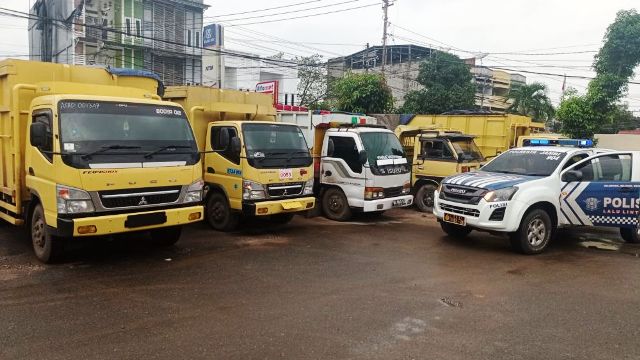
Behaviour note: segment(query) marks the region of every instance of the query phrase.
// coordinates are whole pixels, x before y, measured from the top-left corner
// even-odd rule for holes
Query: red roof
[[[640,129],[637,129],[633,130],[625,130],[619,131],[618,135],[619,134],[629,134],[640,135]]]

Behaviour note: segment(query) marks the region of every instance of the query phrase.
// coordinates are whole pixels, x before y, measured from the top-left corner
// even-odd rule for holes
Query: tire
[[[232,211],[225,196],[219,192],[215,192],[208,198],[206,209],[206,219],[209,225],[214,229],[220,231],[231,231],[236,229],[239,223],[240,217],[238,213]]]
[[[339,221],[346,221],[350,219],[352,215],[351,209],[349,206],[348,201],[342,190],[335,188],[328,188],[324,193],[322,199],[322,205],[323,211],[326,217],[332,220]]]
[[[150,231],[150,235],[151,239],[155,245],[166,247],[172,246],[176,244],[179,240],[181,236],[182,226],[175,226],[171,227],[156,229]]]
[[[464,238],[472,231],[469,227],[452,224],[444,222],[440,222],[441,227],[444,232],[449,236],[453,238],[459,239],[463,239]]]
[[[621,236],[625,242],[630,243],[636,244],[640,244],[640,224],[639,224],[634,228],[620,228],[620,232]]]
[[[437,188],[434,184],[429,183],[421,185],[417,192],[415,196],[414,201],[418,209],[422,212],[428,213],[432,211],[434,204],[434,193]]]
[[[60,260],[64,252],[64,239],[55,237],[49,233],[42,206],[39,203],[34,209],[31,216],[30,229],[30,235],[35,255],[37,259],[44,263],[54,263]]]
[[[271,215],[270,220],[272,224],[280,225],[284,225],[288,223],[293,219],[294,215],[293,213],[279,213],[281,214]]]
[[[512,248],[518,252],[529,255],[542,253],[547,247],[555,230],[553,227],[551,219],[548,213],[541,209],[534,209],[525,215],[518,230],[514,233],[510,234],[510,240]]]

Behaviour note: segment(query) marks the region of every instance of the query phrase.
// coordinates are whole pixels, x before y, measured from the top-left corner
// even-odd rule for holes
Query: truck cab
[[[453,237],[463,237],[473,230],[478,230],[509,234],[513,249],[526,254],[536,254],[545,250],[559,226],[600,226],[619,227],[623,238],[630,242],[638,242],[638,217],[640,213],[640,159],[637,152],[614,152],[582,147],[590,144],[589,140],[571,140],[575,147],[568,147],[570,140],[564,140],[566,146],[534,146],[512,149],[498,156],[477,172],[453,176],[445,179],[436,193],[434,212],[445,232]]]
[[[480,167],[484,159],[474,141],[474,136],[464,134],[460,131],[446,130],[431,128],[413,128],[405,126],[399,126],[396,131],[402,145],[411,168],[411,176],[412,192],[414,196],[414,201],[419,210],[423,212],[431,212],[434,204],[434,192],[445,177],[459,173],[463,173],[476,170]]]
[[[345,221],[351,218],[353,211],[379,214],[392,208],[410,206],[414,200],[410,192],[410,168],[405,157],[404,151],[398,139],[393,132],[381,126],[359,122],[359,117],[339,114],[325,115],[315,126],[315,137],[314,156],[316,163],[316,194],[320,199],[324,214],[332,220]]]

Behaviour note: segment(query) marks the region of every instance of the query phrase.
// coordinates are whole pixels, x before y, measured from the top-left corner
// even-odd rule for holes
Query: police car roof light
[[[586,148],[594,146],[593,141],[588,139],[549,139],[540,138],[536,139],[531,139],[525,140],[525,145],[532,146],[546,146],[553,145],[562,146],[575,147]]]

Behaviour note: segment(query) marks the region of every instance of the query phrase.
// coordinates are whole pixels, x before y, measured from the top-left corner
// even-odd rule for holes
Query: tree
[[[335,99],[335,105],[337,109],[341,111],[370,114],[381,113],[385,113],[393,108],[393,99],[391,90],[387,85],[384,79],[380,74],[370,73],[357,74],[349,73],[345,77],[336,80],[333,84],[331,91],[332,95]]]
[[[298,77],[300,81],[297,88],[300,105],[316,109],[320,107],[320,101],[325,98],[327,92],[326,69],[322,62],[323,56],[318,54],[316,54],[306,57],[297,57],[295,61],[299,64],[298,69]]]
[[[472,81],[473,77],[468,66],[457,56],[444,52],[436,51],[433,55],[423,62],[420,66],[417,82],[425,88],[411,91],[405,97],[405,102],[400,111],[407,113],[439,114],[448,111],[473,108],[475,100],[475,86]]]
[[[629,80],[633,75],[634,68],[640,64],[640,15],[634,10],[619,11],[615,20],[608,28],[604,38],[604,44],[595,58],[594,67],[596,71],[596,76],[590,83],[586,94],[582,96],[573,96],[566,98],[560,105],[557,112],[557,117],[562,123],[562,131],[569,135],[581,134],[581,137],[592,137],[601,127],[617,118],[629,116],[620,111],[618,101],[626,94]]]
[[[546,122],[552,119],[555,111],[551,102],[547,94],[547,87],[545,84],[534,82],[535,83],[522,85],[512,88],[508,98],[514,102],[507,108],[507,112],[531,117],[535,121],[542,122]]]

